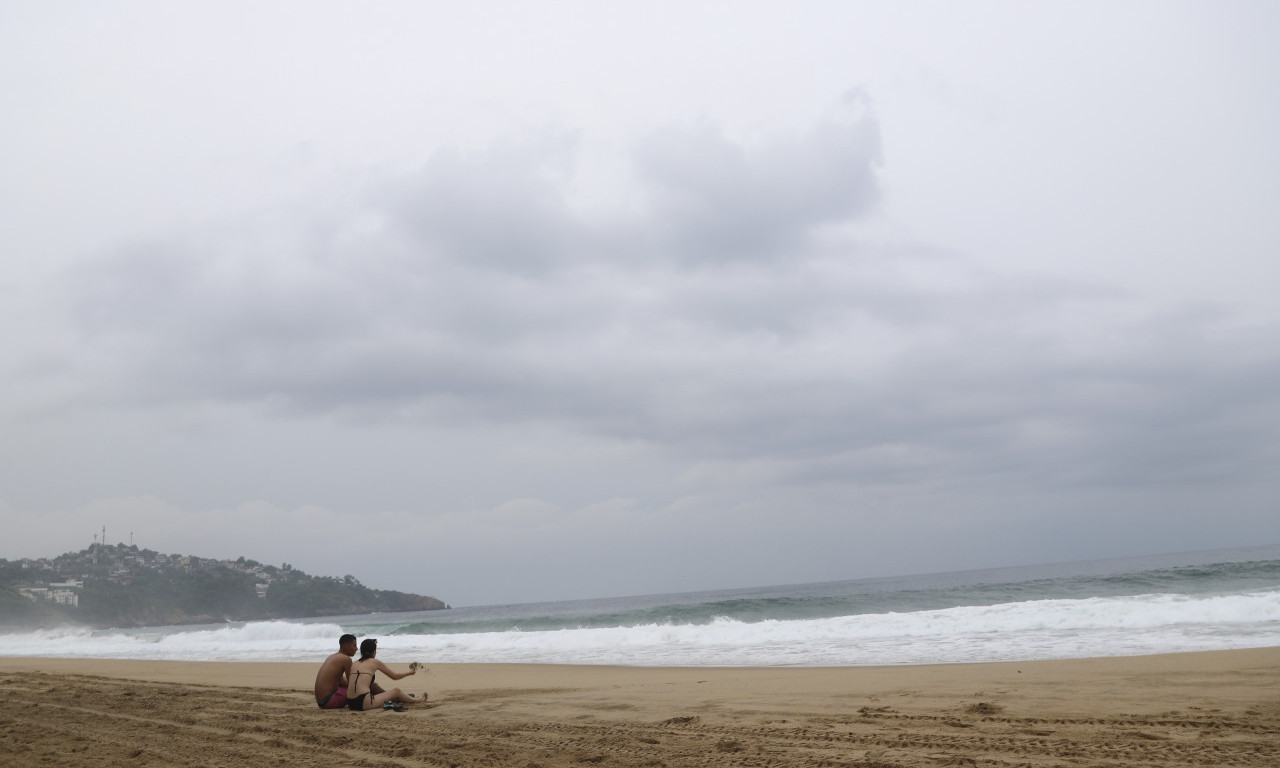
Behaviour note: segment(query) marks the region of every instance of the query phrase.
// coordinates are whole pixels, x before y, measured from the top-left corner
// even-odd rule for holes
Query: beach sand
[[[0,752],[4,765],[111,766],[513,766],[528,768],[563,766],[1108,766],[1280,766],[1280,647],[1254,650],[1086,660],[873,668],[635,668],[534,665],[436,665],[396,683],[409,692],[430,691],[430,703],[404,712],[321,711],[310,693],[317,664],[218,663],[0,658]],[[388,654],[391,668],[407,672],[407,662]]]

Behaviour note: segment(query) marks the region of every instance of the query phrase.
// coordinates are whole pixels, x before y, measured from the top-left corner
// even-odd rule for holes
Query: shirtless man
[[[315,695],[318,706],[325,709],[345,707],[347,702],[348,675],[352,665],[352,658],[357,650],[356,636],[344,633],[339,640],[339,651],[327,657],[320,668],[315,683]]]

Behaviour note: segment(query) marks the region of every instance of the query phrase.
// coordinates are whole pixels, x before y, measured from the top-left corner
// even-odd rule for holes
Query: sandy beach
[[[435,665],[398,683],[409,692],[429,691],[430,703],[401,712],[321,711],[310,693],[316,665],[0,658],[0,684],[7,707],[0,711],[0,752],[11,765],[106,766],[523,766],[865,766],[1280,766],[1280,647],[1253,650],[1068,661],[868,668],[647,668],[521,665]]]

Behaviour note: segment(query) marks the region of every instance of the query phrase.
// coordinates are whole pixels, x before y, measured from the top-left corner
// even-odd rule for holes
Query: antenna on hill
[[[103,546],[106,546],[106,528],[105,523],[102,528],[102,542]]]

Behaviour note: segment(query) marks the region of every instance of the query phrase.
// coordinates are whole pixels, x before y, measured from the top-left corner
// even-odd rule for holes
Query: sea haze
[[[546,603],[458,608],[448,610],[195,627],[162,627],[123,631],[70,629],[14,634],[5,637],[2,655],[193,660],[313,661],[336,649],[336,638],[344,632],[380,638],[380,657],[390,663],[533,663],[701,666],[842,666],[941,663],[1116,656],[1280,645],[1280,545],[1139,558],[722,591]]]

